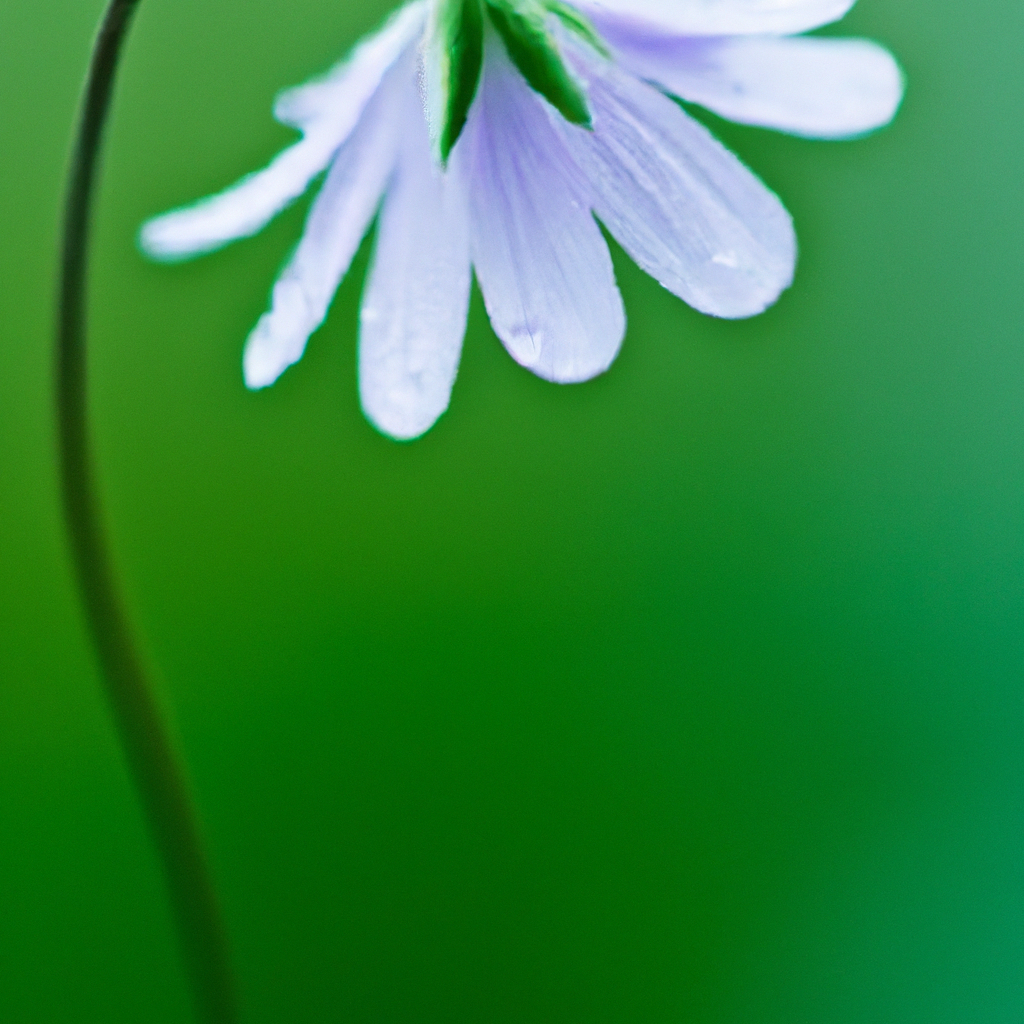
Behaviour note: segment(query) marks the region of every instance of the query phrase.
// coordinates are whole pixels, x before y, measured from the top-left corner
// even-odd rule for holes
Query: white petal
[[[355,127],[362,112],[386,73],[422,27],[425,5],[416,2],[400,10],[381,31],[358,45],[350,59],[326,79],[286,92],[277,101],[275,113],[280,120],[304,129],[304,138],[282,152],[263,170],[248,175],[221,193],[153,219],[143,225],[139,246],[151,257],[163,260],[178,260],[217,249],[230,241],[255,234],[275,215],[302,194],[315,176],[322,172]]]
[[[416,90],[411,61],[405,60],[389,74],[367,107],[355,131],[338,154],[309,213],[299,245],[274,286],[270,310],[262,316],[247,340],[243,362],[245,380],[250,389],[271,385],[284,370],[302,356],[309,335],[322,323],[334,294],[374,214],[396,158],[400,125],[395,115],[406,106],[401,93]]]
[[[608,19],[621,18],[650,23],[671,34],[707,36],[770,33],[784,34],[802,32],[839,20],[852,7],[855,0],[582,0],[578,5],[594,19],[602,32]]]
[[[465,192],[450,172],[445,175],[432,159],[426,121],[417,96],[405,114],[402,150],[379,219],[375,253],[360,313],[359,382],[362,408],[369,419],[384,433],[399,439],[411,439],[425,433],[448,407],[464,337],[470,282],[468,223]]]
[[[624,313],[607,247],[591,214],[589,190],[554,130],[545,102],[529,89],[491,34],[480,92],[459,146],[465,146],[465,168],[471,182],[471,245],[474,264],[492,326],[514,359],[546,379],[563,383],[589,379],[607,368],[617,354],[625,329]]]
[[[233,240],[255,234],[275,215],[304,192],[312,179],[324,169],[337,149],[337,143],[321,134],[307,137],[280,153],[266,168],[245,177],[225,191],[188,207],[175,210],[146,222],[141,229],[139,243],[144,252],[154,259],[173,261],[212,251]]]
[[[379,84],[384,74],[406,48],[422,32],[427,6],[424,0],[414,0],[391,15],[384,27],[358,43],[349,56],[321,78],[282,92],[275,101],[274,115],[281,123],[308,131],[313,124],[324,118],[353,129],[364,106]]]
[[[654,81],[685,100],[701,104],[724,118],[812,137],[839,138],[863,133],[889,123],[898,108],[903,92],[902,75],[894,59],[885,49],[867,40],[802,37],[753,36],[722,40],[668,38],[632,33],[612,40],[621,61],[639,76]]]
[[[765,309],[791,281],[797,248],[791,220],[778,198],[700,125],[663,94],[579,46],[567,50],[581,77],[588,78],[594,130],[590,133],[563,122],[558,126],[597,195],[594,211],[637,263],[671,291],[704,313],[731,318],[750,316]]]

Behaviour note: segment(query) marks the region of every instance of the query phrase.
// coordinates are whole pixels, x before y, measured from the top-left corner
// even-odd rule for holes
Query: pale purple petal
[[[732,319],[762,312],[792,280],[797,246],[791,220],[778,198],[732,154],[666,96],[583,47],[570,44],[566,50],[581,79],[588,80],[593,132],[554,120],[596,194],[595,212],[635,261],[662,284],[701,312]]]
[[[155,259],[173,261],[212,251],[231,241],[257,233],[271,218],[305,191],[312,179],[324,169],[337,149],[336,141],[321,135],[311,135],[280,153],[266,168],[245,177],[225,191],[184,208],[172,211],[146,222],[141,229],[139,243],[145,253]]]
[[[579,0],[578,6],[590,16],[602,33],[617,19],[649,23],[669,34],[693,36],[719,36],[768,33],[783,34],[803,32],[839,20],[852,6],[855,0]]]
[[[465,191],[451,173],[444,174],[432,158],[426,123],[419,98],[415,95],[403,119],[403,140],[399,160],[380,215],[374,257],[360,312],[359,384],[362,407],[369,420],[383,432],[398,439],[412,439],[426,432],[447,408],[458,365],[465,328],[470,282],[468,223]]]
[[[276,156],[266,168],[246,176],[225,191],[146,222],[140,233],[140,247],[151,257],[162,260],[177,260],[212,251],[231,241],[255,234],[275,215],[302,194],[315,176],[322,172],[355,127],[366,104],[380,85],[381,79],[415,37],[423,22],[425,4],[415,2],[399,11],[381,31],[359,44],[348,61],[324,80],[289,91],[278,99],[275,112],[279,120],[303,129],[305,137]]]
[[[748,36],[729,39],[672,38],[650,33],[621,31],[609,40],[623,66],[690,102],[698,103],[729,120],[772,128],[809,137],[840,138],[864,133],[889,123],[898,108],[903,92],[902,75],[894,59],[884,48],[867,40],[805,37]]]
[[[617,353],[625,330],[624,313],[606,244],[590,212],[590,192],[555,131],[544,101],[527,86],[492,35],[489,39],[480,91],[460,143],[471,190],[471,247],[475,269],[493,328],[515,360],[546,379],[565,383],[586,380],[607,369]]]
[[[402,93],[416,90],[412,61],[408,58],[390,72],[367,107],[362,120],[335,158],[320,192],[311,207],[299,245],[274,286],[270,310],[261,317],[246,343],[243,364],[245,380],[250,389],[271,385],[284,370],[301,357],[309,336],[322,322],[339,283],[369,225],[395,163],[401,126],[399,114],[407,105]]]
[[[346,136],[356,123],[365,105],[379,84],[384,74],[423,30],[427,6],[425,0],[415,0],[392,14],[383,28],[362,40],[345,59],[323,77],[282,92],[275,101],[274,115],[280,122],[306,131],[323,121],[329,121]]]

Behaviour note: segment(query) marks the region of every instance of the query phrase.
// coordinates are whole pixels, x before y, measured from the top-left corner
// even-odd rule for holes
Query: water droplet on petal
[[[541,331],[533,328],[527,323],[520,323],[511,325],[508,332],[507,345],[516,360],[525,366],[533,366],[540,360],[543,346],[543,335]]]

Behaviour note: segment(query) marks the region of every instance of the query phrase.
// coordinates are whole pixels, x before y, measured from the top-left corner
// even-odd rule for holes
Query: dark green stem
[[[198,1018],[205,1024],[235,1024],[237,1017],[226,941],[189,789],[123,605],[106,540],[93,471],[87,413],[87,280],[91,209],[99,156],[121,48],[138,0],[110,0],[96,39],[78,128],[66,199],[56,342],[56,396],[63,509],[82,602],[121,742],[165,873]]]

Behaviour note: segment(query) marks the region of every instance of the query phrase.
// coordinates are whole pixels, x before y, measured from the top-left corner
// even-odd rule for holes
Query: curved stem
[[[122,604],[102,522],[100,503],[93,474],[87,414],[86,295],[91,208],[100,150],[122,45],[138,0],[110,0],[95,43],[78,128],[66,199],[56,341],[56,397],[63,510],[81,597],[117,728],[165,873],[198,1018],[206,1024],[234,1024],[237,1018],[226,940],[186,780]]]

